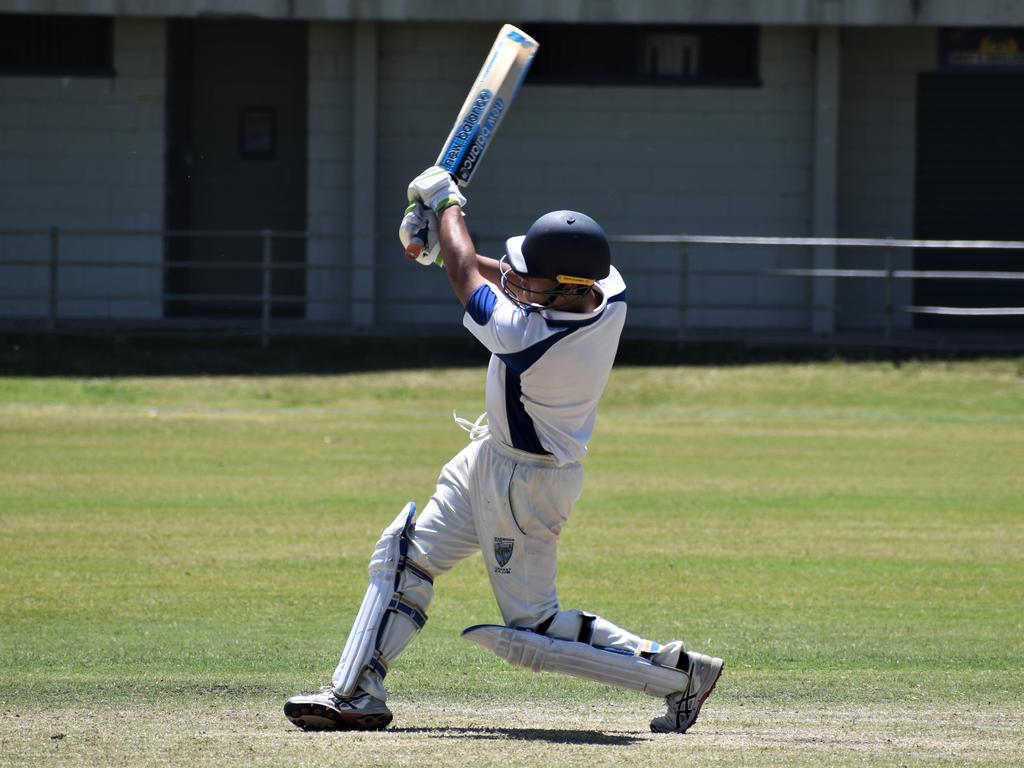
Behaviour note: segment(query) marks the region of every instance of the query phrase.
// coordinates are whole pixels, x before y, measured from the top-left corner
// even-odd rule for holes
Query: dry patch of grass
[[[546,701],[485,709],[469,704],[413,701],[395,702],[396,726],[381,733],[303,733],[290,726],[280,714],[280,701],[202,697],[189,703],[144,701],[135,706],[78,710],[70,700],[65,708],[4,710],[0,716],[0,762],[4,765],[222,765],[230,763],[273,766],[346,764],[359,766],[490,765],[642,765],[646,768],[681,765],[893,765],[1020,765],[1024,760],[1024,714],[1017,708],[1003,706],[973,707],[970,712],[895,704],[874,708],[791,706],[771,712],[712,700],[692,732],[684,736],[655,735],[646,731],[646,720],[657,706],[639,698],[636,710]]]

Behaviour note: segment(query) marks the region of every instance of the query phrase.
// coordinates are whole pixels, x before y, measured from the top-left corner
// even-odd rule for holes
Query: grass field
[[[646,765],[1019,765],[1024,763],[1024,374],[1017,360],[952,363],[837,363],[716,367],[616,368],[587,461],[587,489],[563,537],[559,583],[564,605],[593,610],[657,640],[676,638],[726,659],[726,672],[693,731],[685,736],[653,736],[646,728],[660,703],[642,696],[510,667],[457,636],[463,626],[499,620],[479,557],[441,579],[426,629],[388,676],[396,724],[376,734],[303,734],[279,714],[285,697],[326,681],[365,586],[365,563],[379,533],[409,497],[425,502],[440,467],[465,441],[449,413],[473,416],[482,409],[482,369],[257,378],[0,379],[0,765]]]

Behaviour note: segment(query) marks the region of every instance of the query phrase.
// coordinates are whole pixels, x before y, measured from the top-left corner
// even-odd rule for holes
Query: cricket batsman
[[[556,557],[560,532],[583,488],[582,460],[594,427],[598,402],[608,379],[626,316],[626,286],[611,262],[609,243],[601,227],[585,214],[562,210],[542,215],[523,236],[509,238],[500,261],[478,255],[464,221],[465,196],[447,171],[435,165],[414,178],[407,189],[410,204],[399,230],[403,246],[422,239],[421,264],[443,263],[453,292],[465,309],[463,324],[491,353],[486,380],[486,423],[464,421],[471,440],[442,470],[434,493],[419,515],[411,502],[382,534],[369,563],[370,583],[331,681],[317,693],[294,696],[283,707],[287,719],[304,730],[368,730],[384,728],[392,721],[384,681],[390,667],[426,621],[436,579],[473,553],[481,552],[505,624],[472,626],[462,633],[515,665],[567,674],[664,698],[668,711],[649,722],[652,732],[684,732],[692,726],[722,672],[723,660],[687,650],[679,639],[663,645],[640,637],[590,612],[562,607],[556,591]]]

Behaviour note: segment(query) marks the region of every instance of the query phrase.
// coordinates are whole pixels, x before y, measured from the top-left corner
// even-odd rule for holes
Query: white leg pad
[[[415,504],[410,502],[381,536],[369,565],[369,584],[332,680],[335,691],[341,697],[352,696],[356,690],[361,675],[368,666],[378,664],[383,660],[375,657],[381,650],[385,653],[394,649],[379,647],[388,645],[381,636],[381,628],[387,620],[389,611],[397,611],[411,620],[407,631],[401,630],[403,647],[427,618],[415,604],[401,600],[401,594],[397,594],[401,575],[406,568],[414,567],[407,563],[405,556],[416,510]],[[416,582],[422,581],[425,588],[420,603],[428,603],[433,592],[429,582],[417,577]],[[386,669],[380,668],[378,677],[382,677]],[[375,691],[377,697],[383,697],[383,691]]]
[[[656,665],[641,657],[614,650],[605,650],[586,644],[539,635],[531,630],[495,625],[476,625],[463,631],[462,636],[489,649],[509,663],[536,671],[556,672],[636,691],[657,697],[663,697],[685,690],[689,680],[687,674],[677,669]]]

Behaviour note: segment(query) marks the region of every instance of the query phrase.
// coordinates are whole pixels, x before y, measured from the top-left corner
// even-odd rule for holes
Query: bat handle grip
[[[406,257],[414,260],[418,258],[422,252],[426,244],[428,234],[427,227],[423,227],[411,239],[405,250]]]

